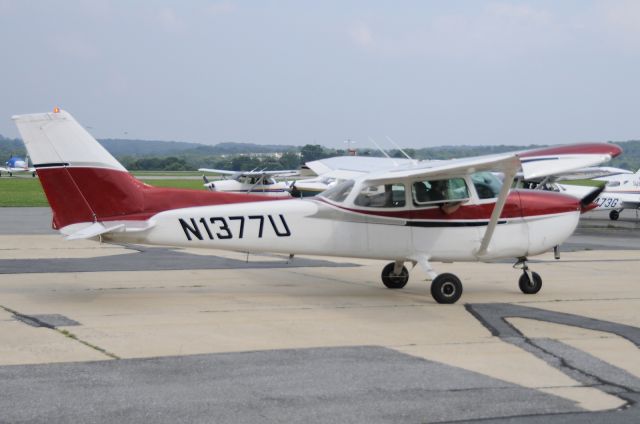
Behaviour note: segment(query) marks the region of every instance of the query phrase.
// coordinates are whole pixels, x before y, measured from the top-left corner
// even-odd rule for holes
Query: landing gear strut
[[[611,220],[615,221],[619,219],[619,211],[615,210],[611,210],[609,216],[610,220]]]
[[[539,274],[535,272],[530,271],[528,266],[526,257],[518,258],[518,262],[512,267],[517,268],[521,267],[523,273],[519,279],[519,287],[522,292],[526,294],[536,294],[541,290],[542,286],[542,280]]]

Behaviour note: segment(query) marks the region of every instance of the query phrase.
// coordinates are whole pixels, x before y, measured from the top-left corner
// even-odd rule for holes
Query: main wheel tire
[[[385,266],[382,271],[381,275],[382,281],[385,286],[390,289],[400,289],[404,287],[407,283],[409,279],[409,273],[406,267],[403,265],[401,272],[397,275],[393,274],[395,266],[395,263],[392,262]]]
[[[462,294],[463,288],[462,284],[459,278],[453,274],[448,273],[439,274],[432,282],[431,287],[431,293],[436,302],[443,304],[452,304],[459,300]]]
[[[619,212],[615,210],[612,210],[609,215],[611,221],[612,220],[614,221],[618,220],[619,216]]]
[[[519,280],[519,287],[522,292],[526,294],[535,294],[539,292],[542,287],[542,280],[539,274],[535,272],[531,272],[532,277],[534,281],[530,281],[529,276],[524,271]]]

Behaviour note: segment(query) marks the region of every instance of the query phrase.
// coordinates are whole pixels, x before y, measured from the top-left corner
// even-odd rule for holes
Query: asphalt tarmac
[[[541,293],[530,297],[519,292],[516,282],[519,275],[509,264],[436,264],[437,271],[456,273],[466,286],[462,300],[456,305],[436,305],[418,271],[413,271],[408,287],[400,291],[386,290],[378,280],[383,262],[329,258],[288,258],[275,255],[254,255],[155,247],[102,245],[89,241],[65,242],[51,228],[48,208],[9,208],[0,210],[0,423],[29,422],[394,422],[522,422],[529,423],[640,422],[640,288],[638,284],[640,235],[634,212],[625,211],[620,220],[612,224],[604,214],[586,215],[577,233],[562,247],[562,258],[557,262],[550,253],[537,258],[531,265],[545,280]]]

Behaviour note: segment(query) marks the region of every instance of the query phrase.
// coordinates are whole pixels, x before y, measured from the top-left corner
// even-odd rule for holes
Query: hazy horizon
[[[640,91],[640,3],[632,0],[590,1],[409,1],[401,3],[376,1],[328,2],[262,1],[116,1],[70,0],[65,2],[0,0],[0,35],[3,40],[3,65],[0,69],[0,135],[19,137],[10,115],[49,111],[56,105],[68,111],[97,138],[165,140],[213,144],[224,142],[297,145],[318,144],[335,148],[345,147],[344,139],[356,140],[355,147],[370,147],[369,136],[387,148],[386,135],[402,146],[415,148],[454,145],[521,145],[640,139],[636,106]]]

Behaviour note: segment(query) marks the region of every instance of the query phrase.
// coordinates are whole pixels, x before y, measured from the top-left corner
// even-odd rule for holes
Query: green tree
[[[320,145],[316,144],[314,145],[308,144],[303,146],[301,150],[302,162],[304,163],[328,157],[328,156],[325,152],[324,148]]]

